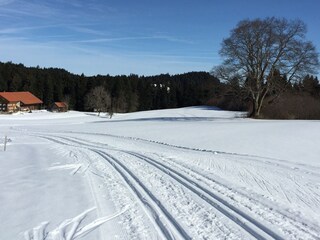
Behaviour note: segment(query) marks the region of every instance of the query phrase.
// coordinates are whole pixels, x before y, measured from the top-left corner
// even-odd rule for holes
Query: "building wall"
[[[0,112],[7,112],[7,101],[1,97],[0,98]]]
[[[0,99],[0,112],[10,112],[8,113],[17,112],[20,108],[20,102],[14,103],[10,103],[10,102],[8,103],[4,101],[1,101]]]
[[[7,104],[6,103],[2,103],[0,100],[0,112],[7,112]]]
[[[21,111],[40,110],[41,108],[41,104],[34,104],[32,105],[22,105],[21,107]]]
[[[20,105],[20,102],[14,103],[9,102],[9,103],[6,102],[0,99],[0,112],[4,112],[11,113],[19,111],[26,111],[35,110],[39,110],[41,109],[41,105],[40,104],[28,105]]]
[[[55,105],[54,105],[51,110],[51,111],[58,112],[67,112],[68,111],[67,107],[61,108],[63,107],[58,107]]]

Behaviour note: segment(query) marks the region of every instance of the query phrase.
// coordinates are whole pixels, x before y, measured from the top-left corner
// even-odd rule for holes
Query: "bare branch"
[[[230,37],[223,40],[222,46],[220,53],[224,60],[222,65],[215,68],[213,71],[216,76],[221,77],[227,81],[235,77],[239,78],[240,84],[246,88],[254,103],[254,116],[258,117],[265,98],[271,91],[274,87],[275,81],[266,81],[273,73],[276,70],[286,76],[287,82],[295,81],[308,73],[315,73],[319,66],[318,55],[313,44],[305,40],[306,30],[306,26],[302,21],[298,20],[290,21],[273,17],[264,19],[246,20],[241,21],[231,32]]]

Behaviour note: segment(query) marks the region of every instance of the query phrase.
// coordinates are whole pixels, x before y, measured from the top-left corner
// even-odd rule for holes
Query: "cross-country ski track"
[[[242,118],[242,113],[223,111],[207,107],[192,107],[188,108],[117,114],[112,119],[79,112],[58,113],[40,112],[0,116],[0,130],[9,140],[6,151],[1,151],[0,186],[2,190],[0,197],[1,210],[0,239],[38,240],[56,240],[57,235],[64,239],[98,240],[209,239],[320,239],[320,182],[319,141],[320,121],[290,121],[256,120]],[[0,148],[4,145],[0,137]]]
[[[225,188],[220,192],[206,184],[206,181],[213,181],[205,176],[189,169],[190,173],[181,165],[171,163],[162,159],[157,160],[141,153],[117,148],[109,144],[102,144],[98,142],[92,142],[87,140],[66,135],[66,133],[61,134],[41,135],[35,135],[64,146],[90,151],[99,155],[106,163],[111,165],[127,185],[130,190],[137,198],[144,211],[161,237],[167,239],[196,239],[196,236],[189,236],[187,224],[184,222],[184,227],[180,225],[165,207],[163,203],[152,193],[153,189],[148,189],[143,183],[145,176],[145,170],[139,176],[139,164],[148,165],[155,172],[174,185],[179,184],[184,189],[183,193],[190,194],[193,201],[197,201],[200,207],[204,204],[211,206],[210,210],[215,211],[215,215],[218,215],[218,221],[226,222],[224,228],[231,224],[238,230],[230,230],[231,237],[239,238],[272,239],[286,239],[286,232],[275,231],[273,224],[286,221],[290,228],[285,229],[292,235],[299,236],[299,232],[302,231],[312,239],[318,239],[316,226],[310,225],[310,229],[306,230],[304,225],[299,222],[295,222],[295,218],[288,214],[284,214],[261,203],[244,195],[242,197],[247,206],[235,206],[236,201],[221,194],[221,192],[226,192],[231,190],[215,181],[219,188]],[[261,206],[259,213],[250,212],[259,215],[255,218],[244,212],[258,204],[262,205]],[[118,136],[108,136],[113,138],[122,139]],[[121,157],[114,157],[120,153]],[[179,196],[180,200],[186,196]],[[99,172],[102,176],[104,172]],[[252,202],[252,207],[248,204]],[[133,168],[129,170],[128,166]],[[233,231],[237,232],[235,236]],[[131,156],[130,160],[127,156]],[[263,213],[261,209],[265,209]]]

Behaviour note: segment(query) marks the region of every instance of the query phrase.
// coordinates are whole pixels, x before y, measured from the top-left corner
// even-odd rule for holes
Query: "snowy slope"
[[[6,152],[1,152],[0,184],[1,188],[0,203],[4,210],[0,212],[0,218],[4,224],[0,225],[0,239],[23,239],[24,232],[46,221],[50,222],[48,230],[55,229],[63,220],[74,217],[92,207],[97,208],[85,224],[97,218],[112,216],[96,230],[91,231],[86,237],[90,239],[245,239],[255,238],[276,239],[320,239],[320,233],[320,147],[320,121],[271,121],[246,119],[242,113],[222,111],[218,109],[206,107],[187,108],[119,114],[110,119],[106,116],[98,117],[93,114],[75,112],[63,113],[35,112],[31,114],[0,116],[0,134],[11,139]]]

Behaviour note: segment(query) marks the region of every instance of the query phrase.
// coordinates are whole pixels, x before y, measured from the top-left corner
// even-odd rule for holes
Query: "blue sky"
[[[86,0],[0,0],[0,61],[4,62],[9,61],[16,63],[22,63],[27,66],[54,67],[63,68],[73,73],[89,75],[106,74],[114,75],[135,73],[141,75],[153,75],[163,73],[168,73],[172,74],[193,71],[210,71],[213,66],[221,62],[218,52],[223,38],[228,37],[230,31],[241,19],[273,16],[304,20],[308,27],[307,39],[313,42],[319,52],[320,46],[320,0],[270,0],[266,1],[252,0],[173,0],[169,1],[165,0],[158,1],[152,0]]]

